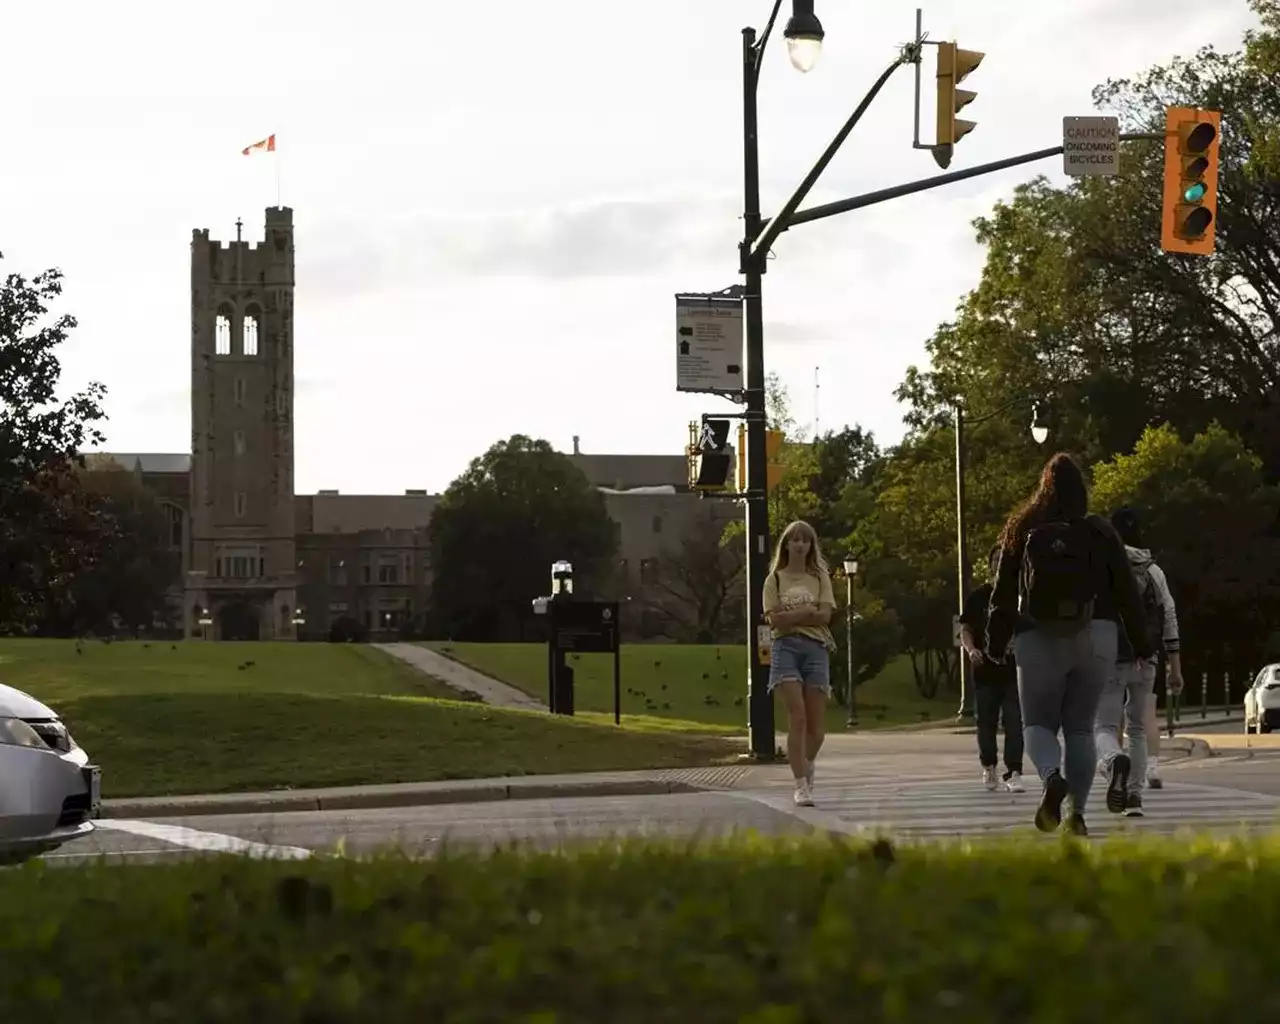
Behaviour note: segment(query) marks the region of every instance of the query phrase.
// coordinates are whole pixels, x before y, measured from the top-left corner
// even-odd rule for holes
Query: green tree
[[[86,461],[87,471],[80,477],[83,485],[96,500],[104,516],[110,517],[113,541],[99,553],[94,565],[75,578],[71,590],[73,607],[70,611],[76,632],[108,630],[117,616],[124,627],[135,631],[148,628],[158,619],[172,624],[177,610],[172,608],[169,590],[180,574],[181,553],[170,544],[168,516],[162,504],[134,473],[113,464],[106,465],[90,456]]]
[[[1280,488],[1264,483],[1261,462],[1236,436],[1215,423],[1185,443],[1168,424],[1146,430],[1132,452],[1094,467],[1092,501],[1098,511],[1108,512],[1125,505],[1141,510],[1147,540],[1168,578],[1175,597],[1189,660],[1218,662],[1225,644],[1254,664],[1259,658],[1280,612],[1280,542],[1273,531],[1280,511]]]
[[[564,558],[573,564],[575,593],[589,593],[609,583],[618,538],[601,494],[570,459],[554,450],[547,441],[516,435],[494,445],[449,486],[433,513],[428,530],[434,576],[432,600],[434,628],[458,640],[520,638],[530,619],[532,599],[549,593],[551,563]]]
[[[977,403],[984,394],[1054,394],[1051,423],[1063,445],[1094,461],[1130,449],[1148,423],[1167,421],[1192,434],[1218,419],[1261,456],[1269,479],[1280,478],[1280,434],[1272,426],[1280,414],[1280,132],[1280,76],[1275,72],[1280,33],[1280,0],[1251,0],[1261,26],[1246,37],[1242,51],[1227,54],[1206,50],[1130,80],[1110,81],[1094,92],[1097,105],[1119,111],[1126,131],[1164,133],[1164,109],[1174,103],[1221,110],[1223,127],[1216,254],[1209,258],[1169,255],[1158,249],[1163,151],[1160,142],[1126,144],[1118,178],[1081,178],[1060,189],[1036,178],[975,224],[988,255],[980,283],[961,303],[952,322],[942,325],[928,344],[930,367],[909,372],[900,391],[916,424],[935,422],[958,396]]]
[[[872,505],[860,519],[845,544],[860,555],[861,570],[900,620],[903,644],[911,660],[918,691],[928,699],[959,681],[951,621],[958,608],[954,432],[949,426],[925,426],[913,432],[883,460],[875,474]],[[972,565],[981,566],[1008,513],[1031,489],[1046,454],[1031,439],[1022,418],[1012,409],[1008,418],[998,417],[974,427],[969,436],[966,470],[966,537]]]
[[[95,424],[105,418],[100,404],[106,390],[97,383],[61,402],[56,398],[62,373],[57,350],[77,323],[68,313],[48,321],[49,306],[62,292],[62,273],[50,269],[30,279],[14,272],[0,281],[0,571],[5,579],[0,589],[0,629],[12,632],[32,631],[66,604],[72,579],[91,564],[107,540],[109,520],[80,484],[76,469],[81,449],[104,438]]]
[[[727,537],[717,516],[699,516],[687,527],[675,548],[659,555],[657,576],[644,589],[641,596],[642,604],[657,615],[665,634],[685,643],[735,642],[741,639],[745,630],[744,570],[745,553],[741,538]]]
[[[897,613],[877,595],[859,583],[854,593],[852,627],[853,670],[855,688],[878,675],[901,649],[902,629]],[[834,586],[838,607],[831,623],[831,631],[838,647],[831,657],[832,681],[837,700],[843,705],[847,705],[848,654],[850,635],[850,623],[848,618],[847,587],[844,574],[842,568],[835,573]]]

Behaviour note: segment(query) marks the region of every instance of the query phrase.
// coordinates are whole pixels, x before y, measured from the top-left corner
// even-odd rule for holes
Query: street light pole
[[[846,649],[847,671],[846,693],[848,710],[846,724],[847,728],[857,727],[858,722],[855,679],[854,674],[855,667],[853,643],[854,597],[858,561],[849,555],[844,561],[847,588],[846,601]]]
[[[957,402],[954,408],[956,490],[956,522],[957,526],[956,545],[957,554],[958,610],[962,616],[969,587],[969,563],[967,537],[965,488],[965,466],[966,444],[964,411],[962,405]],[[956,716],[963,719],[973,718],[971,671],[968,659],[960,655],[958,659],[960,690],[960,705]]]
[[[769,531],[766,478],[767,474],[765,377],[763,361],[762,261],[751,258],[750,246],[761,230],[757,93],[760,65],[755,29],[743,28],[744,227],[740,266],[744,279],[745,359],[745,415],[747,434],[746,566],[748,626],[748,718],[750,753],[759,761],[776,759],[774,704],[768,689],[769,666],[762,663],[757,631],[763,622],[763,585],[767,570]],[[777,2],[760,46],[765,43],[781,0]]]
[[[956,500],[958,599],[958,613],[962,615],[971,583],[967,536],[965,483],[967,449],[966,420],[962,403],[958,401],[953,406],[955,441]],[[1026,396],[1018,396],[991,412],[972,421],[972,425],[977,425],[1001,415],[1018,404],[1030,402],[1032,406],[1031,436],[1038,445],[1047,441],[1048,429],[1040,422],[1038,401]],[[957,713],[958,718],[967,719],[973,717],[973,688],[971,684],[971,668],[968,658],[959,656],[960,706]]]
[[[767,691],[769,668],[762,661],[757,632],[763,622],[763,588],[767,571],[769,544],[766,431],[767,427],[762,299],[762,280],[771,248],[857,123],[896,69],[918,58],[918,48],[907,47],[880,76],[775,218],[765,221],[760,210],[758,123],[757,93],[763,53],[783,0],[776,0],[769,20],[758,42],[754,28],[742,29],[744,182],[743,238],[739,245],[739,270],[743,277],[744,329],[744,419],[747,429],[746,452],[747,492],[745,497],[747,617],[749,685],[748,696],[750,754],[763,762],[777,759],[773,699]],[[793,64],[800,71],[812,68],[822,40],[822,28],[813,13],[813,0],[793,0],[793,16],[785,29]]]

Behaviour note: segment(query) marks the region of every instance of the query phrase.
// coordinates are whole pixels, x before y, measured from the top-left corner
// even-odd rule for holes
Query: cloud
[[[732,260],[739,228],[734,202],[727,195],[714,193],[678,193],[669,195],[602,198],[526,211],[493,211],[475,214],[425,210],[390,222],[323,220],[309,228],[309,248],[299,252],[306,278],[323,290],[363,291],[375,285],[385,287],[420,279],[427,274],[475,277],[591,278],[645,275],[676,265]]]

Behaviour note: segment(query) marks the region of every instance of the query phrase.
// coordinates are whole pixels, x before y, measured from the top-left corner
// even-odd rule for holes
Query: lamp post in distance
[[[847,680],[846,684],[847,712],[846,728],[856,727],[858,723],[854,669],[853,639],[854,607],[854,588],[859,565],[858,560],[850,553],[844,559],[843,564],[846,580],[846,646]]]

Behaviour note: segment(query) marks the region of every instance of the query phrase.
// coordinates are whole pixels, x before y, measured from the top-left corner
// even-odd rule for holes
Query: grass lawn
[[[671,727],[692,731],[709,727],[739,734],[745,727],[745,657],[742,646],[623,644],[621,670],[623,721],[639,715],[645,721],[671,722]],[[921,724],[953,717],[957,703],[953,696],[928,701],[919,696],[906,656],[893,660],[879,676],[857,688],[860,728]],[[547,693],[547,655],[545,644],[431,642],[425,645],[545,701]],[[613,655],[580,654],[569,656],[575,671],[575,708],[588,713],[613,714]],[[833,702],[828,713],[828,729],[843,730],[847,711]]]
[[[621,729],[591,721],[571,721],[458,701],[452,689],[376,649],[361,645],[268,643],[116,642],[0,639],[0,680],[48,703],[64,717],[77,740],[104,769],[104,794],[109,797],[401,782],[493,776],[668,767],[710,763],[735,754],[738,748],[724,739],[657,731],[651,723]]]

